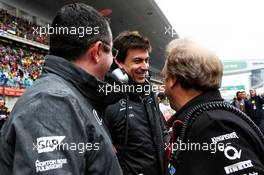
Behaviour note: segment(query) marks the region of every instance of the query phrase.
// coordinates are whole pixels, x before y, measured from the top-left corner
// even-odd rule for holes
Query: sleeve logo
[[[227,159],[228,158],[230,160],[240,159],[241,157],[242,150],[240,149],[239,151],[235,148],[232,146],[227,146],[224,151],[224,153]]]
[[[224,169],[227,175],[228,174],[229,174],[237,172],[242,170],[245,169],[252,167],[253,167],[253,165],[251,161],[252,160],[246,160],[248,161],[244,161],[228,166],[224,167]]]
[[[65,137],[66,136],[50,136],[46,137],[43,137],[37,138],[37,147],[36,145],[38,153],[49,152],[53,152],[61,143]]]

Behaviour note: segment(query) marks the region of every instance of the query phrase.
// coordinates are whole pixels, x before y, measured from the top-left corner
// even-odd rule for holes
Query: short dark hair
[[[243,93],[243,91],[237,91],[236,93],[236,97],[238,97],[240,93]]]
[[[159,100],[165,100],[166,98],[166,96],[164,92],[159,92],[157,96],[161,99]]]
[[[74,4],[69,4],[62,7],[57,13],[51,25],[55,33],[51,34],[50,39],[50,54],[62,57],[70,61],[74,60],[86,52],[87,49],[94,43],[99,40],[108,44],[112,41],[112,34],[107,19],[97,12],[94,8],[83,3],[72,3]],[[83,32],[81,36],[79,31],[81,28]],[[64,31],[69,31],[73,32],[66,32]],[[89,30],[87,33],[87,29]]]
[[[121,62],[124,63],[127,56],[127,51],[130,49],[145,49],[151,52],[151,46],[149,40],[138,32],[139,31],[125,31],[121,33],[114,39],[113,43],[113,47],[119,51],[116,59]]]

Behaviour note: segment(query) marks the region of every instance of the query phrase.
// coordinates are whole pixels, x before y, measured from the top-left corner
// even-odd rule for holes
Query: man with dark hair
[[[260,121],[261,123],[263,119],[264,121],[264,109],[263,111],[264,103],[264,99],[258,95],[256,94],[256,90],[254,89],[252,89],[248,92],[250,92],[250,96],[248,100],[245,101],[245,107],[246,113],[256,124],[258,126],[260,125]]]
[[[241,91],[242,95],[242,98],[244,101],[247,100],[247,96],[246,91],[242,90],[244,91]]]
[[[124,174],[127,175],[136,175],[140,174],[149,175],[161,175],[163,172],[164,144],[164,137],[167,136],[164,120],[157,103],[154,98],[154,94],[151,90],[149,81],[147,75],[149,68],[149,54],[151,50],[151,47],[148,39],[136,31],[125,31],[118,35],[114,40],[114,48],[119,51],[115,62],[112,66],[113,69],[118,68],[122,69],[127,74],[129,78],[128,84],[122,85],[129,88],[125,88],[127,97],[126,99],[121,99],[118,103],[108,106],[104,119],[112,137],[113,143],[117,151],[117,155]]]
[[[58,12],[52,23],[54,33],[50,37],[50,55],[46,56],[44,67],[41,77],[19,98],[12,111],[10,118],[2,129],[0,140],[0,174],[7,175],[22,175],[42,174],[49,175],[53,174],[60,175],[64,174],[81,175],[86,174],[103,175],[107,175],[111,174],[116,175],[122,174],[118,161],[114,153],[111,141],[107,134],[103,125],[102,120],[99,116],[100,106],[105,106],[109,103],[114,103],[98,91],[99,86],[104,86],[107,84],[101,81],[109,69],[112,63],[113,58],[112,51],[112,35],[108,22],[93,8],[80,2],[63,6]],[[85,28],[86,33],[66,32],[72,30],[78,31],[79,28]],[[63,27],[64,33],[60,31]]]
[[[183,39],[177,39],[170,42],[166,49],[166,61],[162,72],[164,77],[165,92],[169,99],[172,108],[177,111],[175,115],[171,117],[167,124],[171,127],[172,133],[169,158],[169,175],[192,175],[196,174],[209,175],[237,175],[264,174],[264,137],[257,127],[245,114],[229,104],[225,103],[218,90],[221,84],[223,73],[223,65],[218,57],[210,51],[189,40]]]
[[[231,104],[232,105],[237,108],[241,110],[243,112],[245,112],[245,103],[243,95],[243,92],[242,91],[237,91],[236,96],[236,97]]]
[[[5,106],[5,102],[3,98],[1,96],[0,99],[0,131],[3,125],[7,119],[10,113],[9,109]]]
[[[50,31],[52,33],[50,37],[50,54],[57,55],[66,59],[70,61],[74,61],[80,56],[86,53],[87,49],[96,43],[96,41],[101,41],[101,44],[104,50],[109,51],[109,47],[112,41],[111,31],[108,23],[106,19],[98,15],[94,15],[90,13],[86,14],[87,10],[94,11],[93,7],[87,6],[83,8],[78,9],[78,13],[83,16],[71,15],[76,13],[75,11],[78,7],[77,3],[72,5],[68,7],[67,10],[62,13],[59,13],[54,19]]]

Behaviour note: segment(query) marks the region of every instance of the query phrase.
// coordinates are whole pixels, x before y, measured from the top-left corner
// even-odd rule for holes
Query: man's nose
[[[141,66],[141,70],[142,69],[147,71],[149,68],[149,63],[143,62]]]

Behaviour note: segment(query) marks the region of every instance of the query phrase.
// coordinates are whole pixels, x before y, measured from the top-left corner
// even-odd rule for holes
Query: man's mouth
[[[144,78],[146,74],[144,73],[139,73],[135,74],[139,77],[140,77]]]

